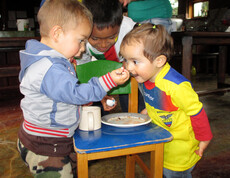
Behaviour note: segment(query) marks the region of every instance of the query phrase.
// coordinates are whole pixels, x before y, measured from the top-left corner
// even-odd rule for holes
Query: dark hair
[[[122,49],[125,45],[129,45],[133,43],[134,42],[142,43],[144,47],[143,51],[143,55],[151,61],[152,61],[157,57],[161,55],[165,55],[167,57],[167,61],[169,61],[173,54],[173,40],[171,36],[169,35],[167,31],[163,25],[154,25],[150,23],[146,23],[136,27],[125,36],[122,42],[120,47],[121,51],[121,56],[122,54]]]
[[[120,26],[123,18],[122,5],[119,1],[120,0],[83,0],[82,2],[91,12],[93,16],[93,21],[94,25],[96,25],[98,29],[103,29],[107,27],[111,27]]]

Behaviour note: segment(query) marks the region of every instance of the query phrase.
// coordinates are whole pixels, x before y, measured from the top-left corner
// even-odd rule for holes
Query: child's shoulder
[[[120,49],[120,45],[125,35],[131,31],[136,23],[130,18],[125,16],[123,16],[123,19],[121,24],[120,29],[118,40],[116,44]]]
[[[136,23],[130,18],[126,16],[123,16],[123,18],[121,26],[128,26],[132,28],[133,28]]]
[[[168,81],[172,82],[178,85],[184,82],[188,82],[191,83],[190,81],[177,71],[168,64],[166,64],[166,66],[161,70],[165,71],[165,75],[162,77]]]
[[[130,17],[124,16],[123,15],[122,23],[129,25],[131,25],[133,26],[137,23],[133,21]]]

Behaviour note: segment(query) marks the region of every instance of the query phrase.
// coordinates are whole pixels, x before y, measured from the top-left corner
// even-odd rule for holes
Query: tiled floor
[[[214,137],[212,141],[201,160],[194,169],[193,174],[193,178],[227,178],[230,174],[230,131],[229,133],[230,125],[230,92],[223,95],[210,95],[201,97],[201,101],[204,103],[204,107],[208,115]],[[21,121],[22,121],[22,114],[19,105],[20,97],[11,97],[11,99],[4,100],[0,100],[0,177],[8,178],[15,177],[22,178],[20,177],[28,178],[32,176],[20,158],[16,148],[17,131]],[[114,158],[94,161],[89,163],[89,173],[91,178],[121,178],[125,177],[125,157],[120,157],[118,158]],[[215,83],[213,80],[214,76],[210,75],[204,77],[206,78],[201,77],[193,78],[194,87],[196,91],[206,89],[215,88]],[[140,178],[145,177],[141,169],[136,165],[136,178]],[[148,154],[143,154],[142,157],[147,164],[149,161]]]

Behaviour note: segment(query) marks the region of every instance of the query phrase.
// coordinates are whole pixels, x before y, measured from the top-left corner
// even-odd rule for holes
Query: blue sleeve
[[[75,72],[73,75],[62,65],[53,65],[46,74],[43,80],[41,85],[40,92],[44,94],[53,100],[57,102],[62,102],[70,104],[82,105],[91,102],[99,101],[103,99],[103,97],[107,94],[99,82],[99,79],[95,77],[95,78],[90,79],[88,83],[82,84],[78,84],[78,80],[75,76]]]

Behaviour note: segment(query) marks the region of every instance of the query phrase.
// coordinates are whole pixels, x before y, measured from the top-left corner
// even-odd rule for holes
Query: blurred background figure
[[[128,17],[132,18],[133,21],[140,23],[148,23],[148,22],[156,25],[160,24],[164,26],[170,34],[172,30],[172,23],[171,19],[172,15],[172,8],[169,0],[123,0],[119,0],[122,4],[123,2],[123,6],[127,6],[128,13]]]

